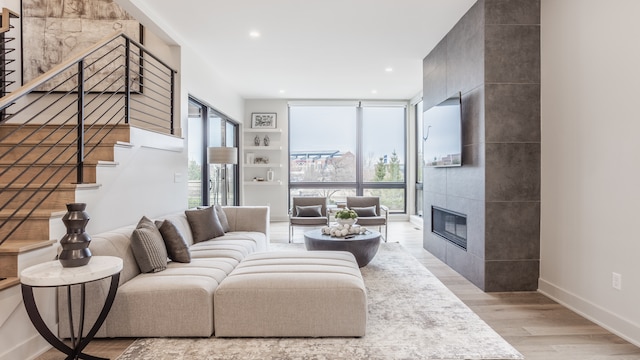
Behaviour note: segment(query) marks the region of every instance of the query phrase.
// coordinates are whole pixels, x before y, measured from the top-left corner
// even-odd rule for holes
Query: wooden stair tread
[[[7,277],[6,279],[2,280],[0,280],[0,290],[3,290],[20,284],[20,281],[18,277]]]
[[[15,255],[26,252],[50,246],[56,243],[56,240],[6,240],[0,247],[0,255]]]
[[[39,190],[37,189],[46,190],[51,190],[55,188],[57,184],[44,184],[40,183],[36,184],[32,183],[33,184],[25,184],[18,183],[10,184],[4,184],[0,183],[0,188],[7,190],[27,189],[32,190]],[[73,190],[77,188],[77,184],[67,183],[62,183],[57,186],[57,190]]]
[[[35,140],[23,140],[18,144],[12,143],[10,139],[7,139],[0,142],[0,146],[8,147],[19,146],[25,146],[32,147],[36,146],[51,147],[56,147],[54,146],[63,147],[68,147],[72,148],[75,146],[68,146],[71,144],[76,144],[75,140],[67,142],[47,141],[42,142]],[[100,142],[95,142],[91,141],[84,144],[85,148],[88,147],[94,147],[98,146],[111,147],[118,143],[115,141],[108,141],[104,140]]]
[[[0,160],[0,166],[9,166],[32,167],[56,166],[76,166],[75,159],[72,163],[70,160],[66,162],[60,161],[55,161],[52,163],[48,161],[45,163],[15,163],[15,161],[6,161]],[[98,161],[92,160],[94,161],[88,160],[90,161],[84,161],[84,166],[97,166],[105,161]]]
[[[46,219],[50,218],[53,214],[62,211],[66,210],[63,208],[56,208],[54,209],[36,209],[31,213],[30,218],[41,219]],[[16,209],[5,209],[0,211],[0,219],[4,219],[13,214]],[[31,210],[19,210],[15,216],[19,218],[27,216]]]
[[[4,184],[0,183],[0,188],[8,190],[17,190],[21,189],[36,190],[40,189],[43,190],[51,190],[55,188],[57,184],[40,184],[42,183],[34,184],[36,183],[28,184],[20,184],[16,183],[12,184]],[[74,190],[80,188],[100,187],[100,185],[96,183],[86,183],[82,184],[68,183],[62,183],[57,186],[57,190]]]
[[[8,128],[18,128],[16,127],[24,128],[28,128],[32,129],[34,128],[51,129],[49,128],[74,129],[78,126],[74,124],[26,124],[12,123],[3,124],[3,127]],[[98,123],[93,125],[90,129],[90,125],[85,125],[85,130],[92,130],[102,129],[104,131],[109,128],[118,128],[127,129],[131,126],[128,124],[108,124]]]

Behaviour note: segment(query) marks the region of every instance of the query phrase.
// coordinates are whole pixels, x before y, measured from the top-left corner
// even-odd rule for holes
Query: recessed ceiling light
[[[393,68],[389,67],[385,68],[385,71],[388,72],[392,72],[393,70]]]
[[[372,90],[371,91],[372,94],[377,94],[377,90],[374,89]]]
[[[249,34],[250,37],[254,38],[258,38],[262,35],[257,31],[251,31]]]
[[[285,90],[279,90],[279,94],[280,92],[281,94],[285,93]]]

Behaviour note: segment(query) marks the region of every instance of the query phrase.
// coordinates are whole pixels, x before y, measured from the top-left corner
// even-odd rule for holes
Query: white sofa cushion
[[[229,259],[192,259],[191,263],[171,263],[165,271],[140,275],[120,286],[116,300],[104,326],[107,337],[114,336],[122,337],[161,336],[187,337],[194,336],[207,337],[213,335],[213,293],[219,284],[235,267],[236,263]]]
[[[314,251],[304,252],[282,251],[257,253],[247,256],[216,289],[214,310],[215,332],[216,337],[292,337],[361,336],[365,335],[367,316],[367,299],[365,286],[354,256],[350,252],[334,251]]]

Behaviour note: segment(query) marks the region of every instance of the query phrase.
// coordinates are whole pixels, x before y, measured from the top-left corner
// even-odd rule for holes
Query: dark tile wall
[[[424,200],[425,214],[429,214],[432,205],[467,214],[468,233],[468,247],[465,251],[430,232],[431,222],[430,216],[425,216],[424,247],[485,291],[536,290],[539,273],[540,192],[540,0],[479,0],[423,61],[424,108],[427,109],[457,92],[462,92],[463,114],[463,166],[458,168],[425,168]]]

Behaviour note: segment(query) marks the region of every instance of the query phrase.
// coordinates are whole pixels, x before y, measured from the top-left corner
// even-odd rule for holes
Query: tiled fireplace
[[[431,232],[437,235],[456,245],[465,250],[467,249],[467,219],[466,215],[455,212],[437,207],[432,206],[431,211],[432,223]]]
[[[462,166],[441,168],[424,167],[424,248],[485,291],[527,291],[537,289],[540,253],[540,156],[541,152],[540,111],[540,0],[478,0],[423,60],[423,108],[427,110],[455,93],[461,92],[462,118]],[[431,209],[435,210],[433,217],[429,216]],[[437,215],[443,209],[445,215]]]

